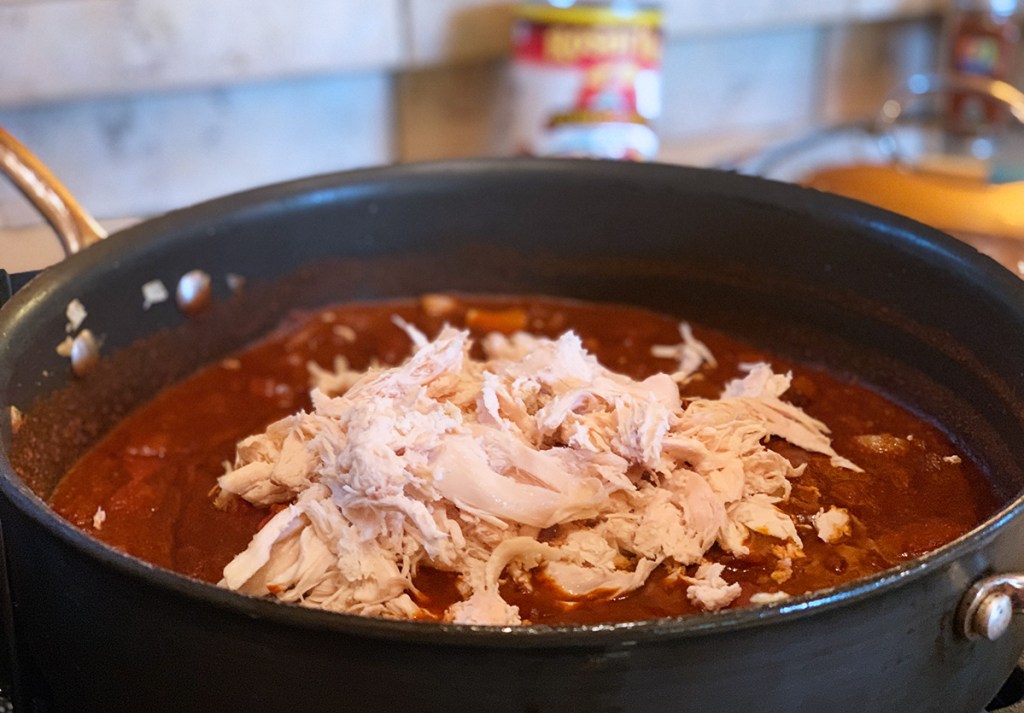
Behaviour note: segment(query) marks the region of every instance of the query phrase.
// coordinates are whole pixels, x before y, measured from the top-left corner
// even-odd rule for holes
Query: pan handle
[[[984,578],[975,583],[968,591],[961,602],[957,615],[960,630],[970,639],[982,639],[996,640],[1008,631],[1014,614],[1024,612],[1024,574],[1001,574]]]
[[[71,194],[40,160],[4,129],[0,128],[0,169],[36,208],[55,231],[67,256],[73,254],[106,237],[107,233],[80,205]],[[11,710],[12,702],[17,711],[29,710],[25,680],[20,671],[15,649],[14,619],[4,558],[2,530],[0,530],[0,632],[5,643],[0,648],[0,711]],[[6,273],[0,270],[0,306],[18,285],[13,285]]]
[[[8,132],[0,127],[0,172],[4,173],[35,207],[55,231],[67,255],[73,254],[105,237],[107,233],[88,212],[84,210],[71,194],[40,160]]]

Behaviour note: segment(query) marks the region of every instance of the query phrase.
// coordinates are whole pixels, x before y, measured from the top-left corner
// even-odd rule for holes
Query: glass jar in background
[[[946,61],[948,72],[1010,82],[1014,80],[1014,63],[1021,34],[1019,12],[1020,0],[953,0],[952,8],[947,20],[946,35]],[[949,128],[954,134],[969,135],[987,132],[1006,122],[1008,116],[1005,107],[977,96],[963,93],[952,93],[949,98]]]
[[[653,159],[659,148],[654,123],[661,111],[662,13],[654,3],[625,0],[590,1],[554,0],[521,3],[517,8],[511,64],[513,99],[509,141],[513,154],[543,156],[571,156],[642,161]]]

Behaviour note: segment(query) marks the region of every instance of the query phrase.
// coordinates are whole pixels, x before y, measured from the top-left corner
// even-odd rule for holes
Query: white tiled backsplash
[[[102,217],[148,215],[219,194],[296,176],[390,162],[493,153],[509,98],[502,82],[513,4],[479,0],[0,0],[0,123],[40,155],[91,211]],[[769,138],[821,123],[858,117],[874,110],[894,83],[910,73],[934,67],[937,18],[943,0],[666,0],[665,111],[660,125],[665,160],[710,163]],[[0,180],[0,228],[39,221],[23,199]]]
[[[370,165],[390,160],[392,143],[389,77],[382,72],[361,73],[344,76],[324,76],[186,92],[144,93],[0,110],[0,123],[40,157],[88,210],[101,217],[147,215],[256,185],[347,167]],[[0,217],[12,225],[39,221],[28,204],[11,190],[0,195]]]
[[[220,85],[323,72],[377,70],[399,64],[403,55],[398,0],[362,0],[343,2],[332,0],[37,0],[31,2],[0,0],[0,103],[15,104],[146,91]]]

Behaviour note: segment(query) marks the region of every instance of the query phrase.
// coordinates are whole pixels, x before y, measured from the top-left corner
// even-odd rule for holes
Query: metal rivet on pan
[[[99,361],[99,345],[90,330],[84,328],[72,341],[70,353],[70,358],[72,370],[77,376],[82,377],[91,371]]]
[[[987,596],[979,605],[974,617],[974,627],[979,635],[993,641],[1001,637],[1008,629],[1012,620],[1013,612],[1013,604],[1010,596],[1004,593],[994,593]]]
[[[211,280],[209,275],[201,270],[192,270],[183,275],[179,280],[176,291],[176,300],[180,309],[187,314],[195,314],[206,308],[210,301],[211,295]]]
[[[992,575],[975,583],[963,598],[957,614],[961,631],[970,639],[984,638],[994,641],[1003,636],[1009,629],[1015,612],[1024,609],[1024,574],[1015,574]]]

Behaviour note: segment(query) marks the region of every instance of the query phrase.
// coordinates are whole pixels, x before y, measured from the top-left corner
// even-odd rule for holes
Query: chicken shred
[[[705,362],[712,367],[716,366],[716,361],[710,349],[693,335],[691,326],[686,322],[680,322],[679,330],[682,341],[676,345],[653,345],[650,353],[657,358],[673,359],[678,361],[678,368],[671,376],[673,380],[681,384],[686,384],[700,369]]]
[[[557,587],[567,601],[596,596],[617,596],[639,588],[661,563],[691,568],[692,576],[682,576],[688,598],[706,610],[716,610],[731,604],[741,592],[705,554],[716,543],[729,553],[744,554],[749,531],[773,537],[799,552],[801,542],[792,519],[778,508],[802,470],[765,445],[772,435],[829,458],[839,467],[857,468],[832,450],[826,426],[779,398],[789,386],[790,375],[774,373],[767,364],[745,365],[746,375],[728,385],[720,399],[680,399],[676,375],[657,374],[640,382],[601,366],[571,331],[557,339],[493,333],[482,339],[485,359],[470,358],[470,334],[446,326],[433,341],[398,319],[413,343],[413,354],[400,366],[355,374],[339,359],[335,376],[316,368],[311,410],[286,417],[238,444],[235,460],[219,480],[218,504],[237,496],[257,505],[280,508],[225,568],[220,585],[241,592],[335,611],[403,618],[431,618],[415,601],[414,577],[421,566],[457,574],[462,599],[443,614],[449,622],[505,626],[523,623],[519,610],[500,596],[501,578],[529,572]],[[554,528],[554,538],[537,539],[545,528]],[[683,342],[695,343],[686,328]]]
[[[833,506],[826,510],[822,509],[812,516],[812,521],[817,531],[818,536],[822,541],[832,544],[851,534],[850,514],[846,509]]]

